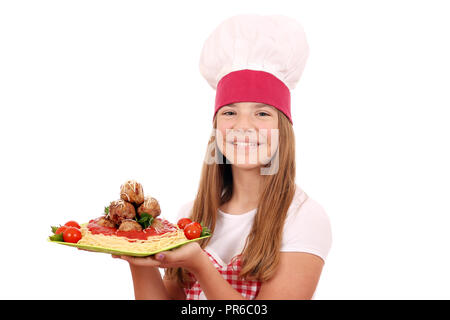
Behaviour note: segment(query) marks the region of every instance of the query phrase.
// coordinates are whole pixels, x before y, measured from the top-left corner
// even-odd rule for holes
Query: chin
[[[261,166],[261,164],[256,164],[244,163],[240,163],[238,164],[232,164],[233,167],[238,168],[244,170],[252,170],[259,169]]]

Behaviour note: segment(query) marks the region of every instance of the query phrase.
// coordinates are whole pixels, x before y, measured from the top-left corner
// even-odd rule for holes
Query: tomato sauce
[[[165,220],[158,218],[155,219],[161,221],[162,227],[157,230],[153,227],[149,227],[141,231],[120,231],[116,228],[108,227],[97,224],[97,222],[101,217],[94,219],[90,220],[87,226],[88,230],[93,234],[113,235],[116,236],[125,237],[129,239],[140,240],[146,240],[152,236],[161,235],[168,232],[172,232],[177,230],[176,226]]]

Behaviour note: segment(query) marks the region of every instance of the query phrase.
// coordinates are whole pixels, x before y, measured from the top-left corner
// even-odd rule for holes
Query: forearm
[[[210,261],[206,254],[202,254],[202,258],[201,266],[197,270],[193,271],[193,273],[200,285],[207,299],[212,300],[245,300],[245,298],[226,281],[223,277]]]
[[[138,266],[134,266],[130,263],[130,268],[133,282],[135,297],[136,300],[165,300],[169,299],[169,296],[160,274],[160,273],[157,267]]]

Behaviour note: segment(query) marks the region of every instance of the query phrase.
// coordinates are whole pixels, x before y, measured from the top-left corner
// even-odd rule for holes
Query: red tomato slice
[[[59,234],[64,232],[67,228],[67,226],[60,226],[55,232],[55,234]]]
[[[202,230],[202,226],[197,222],[193,222],[189,224],[184,228],[184,233],[187,239],[192,240],[190,239],[195,239],[199,237],[200,237]]]
[[[183,229],[189,224],[193,222],[188,218],[183,218],[179,220],[177,224],[180,229]]]
[[[65,226],[78,228],[79,229],[81,228],[79,224],[75,221],[67,221],[69,222],[65,223]]]
[[[63,232],[63,236],[64,242],[77,243],[82,237],[80,230],[74,227],[67,227],[67,229]]]

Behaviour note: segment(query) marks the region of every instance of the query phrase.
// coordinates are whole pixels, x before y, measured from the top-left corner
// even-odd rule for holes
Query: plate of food
[[[157,200],[149,195],[144,196],[142,185],[134,180],[130,180],[122,184],[120,190],[120,198],[111,202],[104,210],[103,214],[81,225],[74,221],[69,221],[63,225],[52,226],[52,235],[48,238],[50,242],[79,248],[90,251],[119,255],[140,256],[150,256],[162,251],[170,250],[184,245],[191,242],[200,240],[211,236],[210,230],[199,223],[186,218],[179,220],[177,224],[173,224],[160,216],[161,212],[160,206]]]

